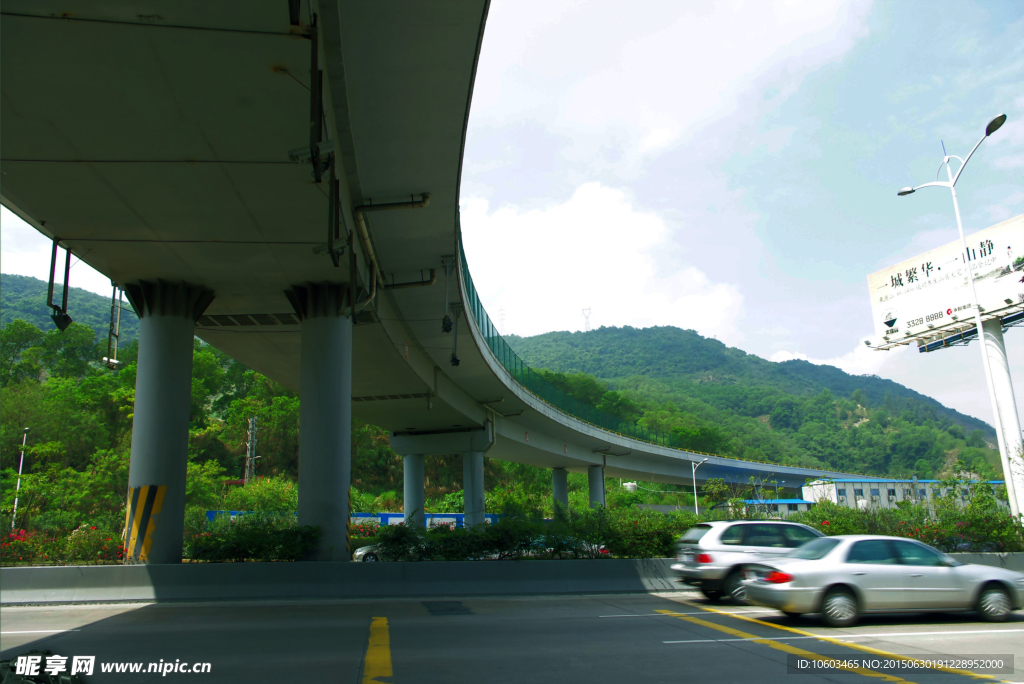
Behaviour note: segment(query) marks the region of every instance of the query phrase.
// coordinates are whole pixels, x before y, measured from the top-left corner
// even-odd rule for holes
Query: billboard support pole
[[[1016,482],[1021,476],[1013,466],[1014,455],[1009,452],[1011,445],[1007,443],[1003,428],[1003,421],[1000,412],[1000,403],[997,397],[988,351],[988,341],[983,330],[983,323],[973,275],[970,265],[968,248],[964,234],[955,187],[955,181],[949,165],[950,156],[946,156],[944,160],[947,172],[957,223],[969,283],[987,387],[992,408],[999,451],[1004,473],[1004,477],[1011,513],[1015,518],[1022,515],[1020,495],[1024,495],[1024,483]],[[1014,404],[1011,385],[1009,396],[1009,401]],[[1018,444],[1020,431],[1018,427],[1016,432]]]

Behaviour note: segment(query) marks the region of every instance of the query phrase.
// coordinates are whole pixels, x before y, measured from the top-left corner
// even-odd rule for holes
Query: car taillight
[[[695,561],[702,564],[711,563],[712,559],[711,555],[706,553],[700,553],[695,556]]]
[[[795,578],[790,574],[778,571],[773,571],[764,578],[767,582],[776,584],[787,583],[793,580]]]

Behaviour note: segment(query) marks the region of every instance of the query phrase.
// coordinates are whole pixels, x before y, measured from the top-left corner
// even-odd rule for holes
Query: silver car
[[[744,570],[747,602],[780,610],[790,617],[819,612],[827,624],[837,627],[852,626],[865,612],[902,612],[976,610],[987,621],[1003,621],[1014,610],[1024,607],[1024,574],[990,566],[959,563],[951,557],[915,540],[873,535],[847,535],[817,539],[783,557],[751,564]]]
[[[357,562],[377,562],[380,560],[378,550],[374,544],[356,549],[352,556],[352,561]]]
[[[744,601],[743,566],[752,561],[780,556],[823,536],[819,531],[805,525],[780,521],[715,521],[695,525],[678,540],[676,563],[671,566],[680,581],[699,588],[706,598],[714,601],[724,597],[740,602]]]

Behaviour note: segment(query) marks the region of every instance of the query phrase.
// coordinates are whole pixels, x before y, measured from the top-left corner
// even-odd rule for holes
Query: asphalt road
[[[989,681],[1024,682],[1024,613],[1018,612],[1002,625],[978,622],[973,615],[914,615],[869,617],[853,629],[829,629],[813,618],[792,620],[772,611],[746,606],[714,606],[688,592],[660,594],[473,598],[446,600],[364,600],[301,602],[242,602],[29,607],[0,608],[0,646],[4,660],[34,648],[65,656],[96,655],[95,672],[85,681],[152,682],[161,678],[225,682],[481,683],[498,682],[614,683],[627,682],[795,683],[904,681],[917,683],[978,681],[971,674],[923,668],[894,670],[883,667],[891,655],[928,657],[1014,655],[1015,673],[996,674]],[[836,656],[859,671],[787,673],[787,657],[815,663]],[[147,666],[164,663],[209,663],[210,673],[147,673]],[[103,664],[142,662],[142,673],[102,673]]]

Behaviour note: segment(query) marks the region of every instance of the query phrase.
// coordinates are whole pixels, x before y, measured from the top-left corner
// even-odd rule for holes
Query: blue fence
[[[402,523],[404,519],[404,514],[387,512],[383,513],[357,513],[351,515],[350,522],[356,524],[375,523],[379,525],[394,525]],[[425,524],[429,527],[441,525],[453,525],[460,528],[464,526],[464,513],[426,513],[425,518]],[[206,515],[209,522],[213,522],[217,515],[229,515],[233,521],[238,516],[250,513],[249,511],[227,511],[207,510]],[[485,514],[486,523],[494,524],[501,516],[497,514]]]

